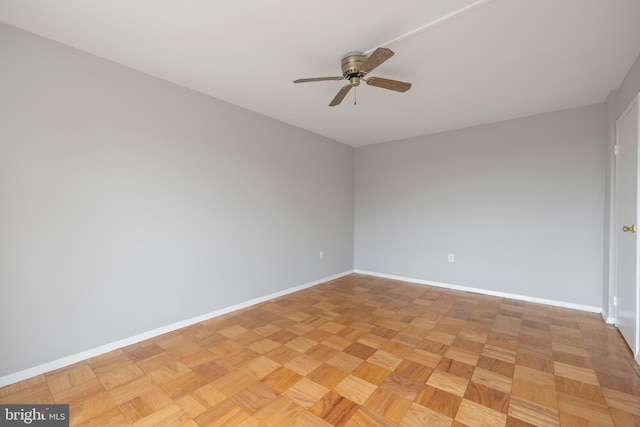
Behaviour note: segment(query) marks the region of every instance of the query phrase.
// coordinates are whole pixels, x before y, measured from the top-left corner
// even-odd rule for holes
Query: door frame
[[[617,207],[617,195],[619,168],[619,157],[616,152],[614,159],[614,170],[612,174],[613,180],[613,191],[610,199],[611,205],[611,224],[610,228],[611,236],[610,259],[612,259],[610,266],[613,272],[613,295],[617,297],[618,293],[617,266],[618,250]],[[637,204],[635,224],[640,228],[640,117],[640,111],[637,118],[638,122],[639,136],[636,164],[637,166],[636,175],[636,206]],[[640,93],[638,93],[630,102],[621,114],[616,118],[614,131],[615,135],[614,140],[615,149],[617,149],[619,136],[617,131],[619,123],[629,112],[636,105],[640,108]],[[636,239],[636,299],[640,299],[640,235]],[[640,363],[640,301],[636,301],[636,346],[638,351],[634,354],[634,358]],[[613,306],[613,314],[614,324],[618,326],[618,311],[617,304]],[[631,349],[632,352],[637,349]]]

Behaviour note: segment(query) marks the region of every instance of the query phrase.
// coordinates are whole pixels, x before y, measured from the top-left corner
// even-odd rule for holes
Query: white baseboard
[[[362,274],[419,284],[469,292],[512,299],[549,305],[561,307],[596,313],[601,313],[602,309],[598,307],[553,300],[509,293],[462,286],[405,277],[354,269],[355,274]]]
[[[354,269],[344,272],[270,294],[247,301],[165,326],[87,350],[14,373],[0,377],[0,387],[2,387],[40,375],[121,348],[131,345],[216,317],[258,304],[262,302],[295,292],[354,273]]]
[[[604,310],[602,310],[601,315],[606,324],[611,325],[615,325],[615,319],[607,314]]]

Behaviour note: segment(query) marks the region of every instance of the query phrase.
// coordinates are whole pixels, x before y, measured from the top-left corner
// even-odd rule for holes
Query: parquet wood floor
[[[360,275],[351,275],[198,324],[0,389],[0,403],[70,403],[71,426],[289,426],[554,426],[640,426],[640,370],[616,329],[608,326],[595,314]]]

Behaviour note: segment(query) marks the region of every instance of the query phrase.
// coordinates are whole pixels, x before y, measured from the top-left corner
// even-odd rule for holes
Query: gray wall
[[[628,105],[632,100],[640,91],[640,56],[639,56],[625,77],[617,92],[618,94],[618,113],[622,114]]]
[[[344,145],[16,29],[0,23],[0,266],[0,372],[1,376],[212,311],[353,269],[353,148]],[[318,251],[325,251],[325,260],[319,260]]]
[[[463,286],[600,307],[602,302],[602,278],[605,166],[605,104],[585,107],[427,136],[357,148],[355,154],[356,210],[355,269]],[[447,263],[448,253],[455,254],[455,263]]]

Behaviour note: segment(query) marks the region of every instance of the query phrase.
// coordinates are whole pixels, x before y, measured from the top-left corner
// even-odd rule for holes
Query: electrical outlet
[[[454,261],[454,254],[448,254],[448,262],[453,263]]]
[[[319,259],[322,259],[320,260],[324,259],[324,253],[325,252],[321,251],[319,253]]]
[[[613,306],[617,306],[618,305],[618,301],[617,296],[613,296]]]

